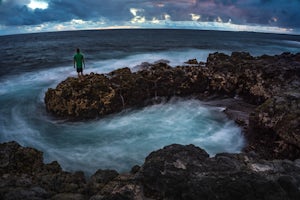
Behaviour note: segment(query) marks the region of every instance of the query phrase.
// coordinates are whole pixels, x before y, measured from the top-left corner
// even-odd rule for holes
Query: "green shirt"
[[[82,68],[84,58],[82,54],[80,53],[76,53],[74,56],[74,60],[76,63],[77,68]]]

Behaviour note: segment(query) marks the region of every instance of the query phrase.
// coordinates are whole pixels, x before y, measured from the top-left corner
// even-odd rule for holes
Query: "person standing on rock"
[[[85,65],[84,56],[80,53],[80,49],[78,48],[77,47],[76,54],[74,56],[74,69],[76,64],[77,74],[78,72],[78,76],[80,79],[80,75],[83,76],[83,66],[85,69]]]

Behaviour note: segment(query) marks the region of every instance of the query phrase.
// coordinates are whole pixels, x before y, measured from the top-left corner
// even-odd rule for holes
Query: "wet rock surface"
[[[142,63],[138,71],[133,72],[128,68],[118,69],[107,74],[90,74],[81,79],[75,78],[68,78],[62,82],[54,89],[48,89],[45,96],[45,102],[47,111],[57,117],[73,120],[79,120],[92,119],[119,112],[123,109],[144,106],[157,102],[160,97],[168,99],[175,96],[184,97],[194,97],[209,102],[213,100],[225,103],[225,112],[243,128],[248,144],[244,151],[255,151],[262,157],[266,159],[280,158],[295,159],[300,158],[300,78],[300,54],[285,53],[273,56],[263,55],[256,58],[245,52],[234,52],[230,55],[219,53],[209,54],[205,65],[195,59],[188,60],[185,66],[170,67],[166,61],[153,63]],[[231,98],[230,103],[223,101],[224,97]],[[240,101],[233,98],[239,97]],[[235,106],[237,101],[240,106]]]
[[[300,160],[291,161],[287,160],[278,160],[268,161],[261,159],[253,153],[246,153],[234,154],[222,153],[210,158],[208,154],[202,149],[193,145],[182,145],[176,144],[170,145],[149,154],[142,166],[134,166],[132,172],[127,174],[120,174],[114,170],[99,170],[90,177],[85,177],[82,172],[64,172],[56,161],[44,165],[42,153],[36,149],[20,146],[17,142],[0,143],[0,197],[5,200],[16,199],[61,199],[84,200],[151,199],[185,199],[189,200],[200,199],[300,199]]]
[[[165,62],[161,62],[153,64],[149,63],[136,72],[132,72],[129,68],[118,69],[107,74],[96,74],[92,73],[80,79],[71,77],[62,82],[54,89],[50,88],[45,95],[45,102],[47,110],[54,115],[68,119],[78,119],[80,120],[101,117],[111,113],[118,112],[125,108],[142,105],[146,105],[149,101],[158,97],[166,97],[179,96],[183,97],[190,96],[199,96],[226,95],[230,97],[239,96],[249,103],[260,105],[269,99],[277,95],[289,96],[294,95],[295,99],[299,99],[299,87],[300,83],[299,79],[300,69],[300,53],[295,55],[287,53],[276,56],[270,56],[252,57],[249,53],[239,52],[233,52],[231,56],[220,53],[215,53],[208,55],[206,66],[200,66],[195,58],[187,63],[196,63],[189,66],[183,66],[171,67]]]

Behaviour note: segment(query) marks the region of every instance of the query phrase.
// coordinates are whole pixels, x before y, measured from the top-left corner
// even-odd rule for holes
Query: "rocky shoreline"
[[[300,53],[296,54],[284,53],[280,55],[254,57],[244,52],[233,52],[231,56],[220,53],[214,53],[209,55],[206,63],[199,63],[194,59],[188,61],[186,66],[171,67],[165,61],[152,64],[143,63],[135,73],[128,68],[119,69],[107,74],[90,74],[81,79],[69,77],[54,89],[48,89],[45,96],[45,102],[47,111],[56,117],[71,120],[83,120],[99,118],[128,108],[144,106],[157,102],[162,98],[168,99],[175,96],[196,98],[210,105],[226,107],[225,113],[243,127],[243,131],[247,140],[247,145],[241,154],[222,153],[210,158],[204,150],[193,145],[185,145],[172,144],[149,154],[142,166],[133,166],[131,172],[120,175],[117,171],[99,169],[95,174],[88,178],[81,172],[64,172],[56,161],[44,165],[42,152],[35,149],[21,146],[15,142],[11,142],[0,144],[0,199],[68,199],[91,200],[156,199],[294,199],[300,199]]]
[[[129,174],[120,174],[114,170],[99,170],[89,178],[85,178],[84,173],[79,171],[72,173],[63,171],[57,161],[47,164],[43,164],[43,153],[35,149],[21,146],[15,142],[0,144],[0,170],[1,174],[0,181],[0,199],[11,200],[21,199],[26,200],[38,200],[42,199],[63,200],[101,200],[180,199],[186,200],[201,199],[271,199],[291,199],[295,200],[300,198],[300,158],[294,161],[286,160],[278,160],[268,161],[258,158],[255,153],[243,153],[237,154],[221,153],[212,158],[202,149],[193,145],[184,145],[173,144],[153,152],[147,156],[142,166],[134,166]]]
[[[129,108],[144,106],[157,102],[162,98],[169,99],[175,96],[180,97],[193,97],[209,103],[225,104],[227,114],[243,127],[248,143],[245,152],[254,151],[265,159],[299,159],[300,150],[300,54],[285,53],[273,56],[263,55],[256,58],[245,52],[233,52],[230,56],[222,53],[210,53],[206,63],[199,63],[196,59],[188,60],[186,66],[170,67],[165,60],[154,64],[142,63],[137,71],[133,72],[128,68],[118,69],[107,74],[90,74],[81,79],[70,77],[59,84],[55,89],[49,88],[45,96],[45,102],[47,111],[56,117],[72,120],[82,120],[98,118]],[[234,99],[236,96],[242,100]]]

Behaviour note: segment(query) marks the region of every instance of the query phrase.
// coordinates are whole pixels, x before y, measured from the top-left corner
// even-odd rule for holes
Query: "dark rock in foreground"
[[[278,199],[300,199],[300,160],[291,161],[283,160],[268,161],[260,159],[253,154],[232,154],[222,153],[210,158],[204,150],[193,145],[180,145],[174,144],[153,152],[147,157],[144,164],[140,167],[135,166],[132,174],[119,174],[113,170],[99,170],[87,180],[82,172],[71,173],[63,171],[57,162],[47,164],[43,163],[42,153],[32,148],[25,148],[14,142],[0,144],[0,197],[5,200],[20,199],[26,200],[39,199],[68,199],[89,200],[150,199],[182,199],[186,200],[201,199],[258,199],[271,200]]]
[[[237,199],[296,199],[300,197],[299,182],[300,175],[299,172],[300,169],[299,160],[294,162],[288,161],[279,161],[281,160],[271,161],[259,160],[254,155],[248,154],[229,154],[225,153],[219,154],[212,158],[209,158],[207,153],[203,150],[192,145],[185,146],[179,145],[171,145],[150,154],[147,158],[138,175],[143,185],[145,194],[155,199]]]

